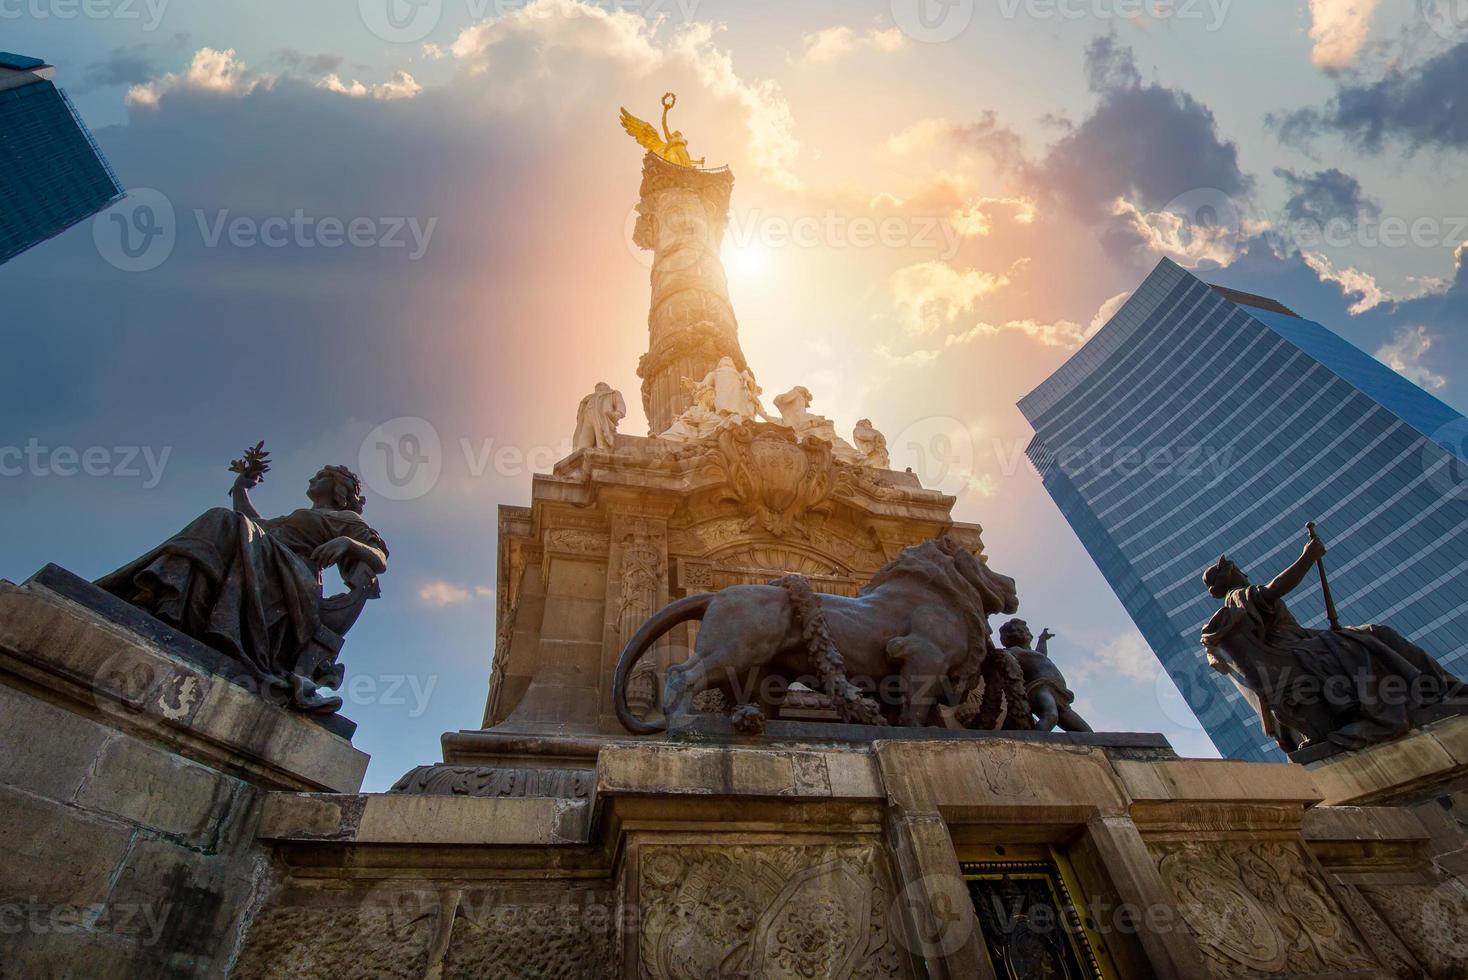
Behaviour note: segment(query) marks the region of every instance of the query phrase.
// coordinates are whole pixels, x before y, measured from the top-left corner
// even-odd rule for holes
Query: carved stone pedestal
[[[761,584],[793,571],[807,576],[818,591],[852,596],[878,569],[907,546],[950,534],[982,554],[982,528],[951,520],[952,497],[922,488],[913,475],[841,463],[827,451],[794,443],[775,426],[755,426],[706,443],[683,446],[619,435],[615,451],[579,450],[533,480],[530,507],[500,507],[497,636],[484,728],[514,735],[624,735],[612,709],[611,679],[622,648],[644,621],[672,599],[738,584]],[[686,659],[696,636],[696,623],[677,627],[651,651],[630,687],[634,702],[656,712],[666,666]]]
[[[1398,949],[1399,976],[1459,977],[1468,975],[1468,717],[1458,716],[1433,724],[1402,739],[1335,756],[1308,768],[1326,801],[1342,813],[1399,813],[1403,822],[1414,817],[1421,828],[1409,854],[1392,858],[1379,854],[1353,855],[1343,869],[1362,919],[1375,919],[1383,946]]]
[[[0,581],[0,841],[0,978],[224,977],[237,946],[241,921],[271,878],[269,859],[254,838],[261,801],[270,790],[354,792],[360,785],[368,757],[319,725],[267,703],[219,674],[170,653],[150,639],[34,581],[22,587]]]
[[[234,975],[241,977],[399,975],[444,977],[704,979],[719,976],[854,978],[980,978],[1040,975],[1047,956],[1066,956],[1082,976],[1126,978],[1455,976],[1438,961],[1428,966],[1378,910],[1423,886],[1403,882],[1426,873],[1423,823],[1403,809],[1322,807],[1313,780],[1301,767],[1177,759],[1157,736],[930,737],[849,742],[713,737],[677,743],[606,737],[530,738],[469,731],[445,739],[459,762],[414,773],[386,796],[274,793],[266,803],[258,835],[284,872],[253,918]],[[580,775],[555,771],[527,780],[537,761],[580,759]],[[464,761],[477,753],[495,766]]]

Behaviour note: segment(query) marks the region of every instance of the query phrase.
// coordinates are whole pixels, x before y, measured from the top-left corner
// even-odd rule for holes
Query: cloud
[[[1435,339],[1423,325],[1402,326],[1396,331],[1391,340],[1381,346],[1376,352],[1377,359],[1408,379],[1430,391],[1439,391],[1447,386],[1447,378],[1426,366],[1423,362],[1433,347]]]
[[[1392,69],[1385,77],[1374,81],[1342,80],[1334,97],[1322,108],[1311,107],[1268,117],[1268,121],[1284,142],[1302,146],[1324,134],[1337,134],[1360,151],[1380,154],[1388,142],[1398,142],[1412,151],[1424,148],[1461,149],[1468,146],[1468,42],[1464,42],[1413,67]]]
[[[1236,258],[1241,244],[1241,229],[1228,222],[1209,224],[1193,220],[1193,216],[1176,209],[1146,212],[1124,198],[1117,198],[1112,204],[1111,216],[1116,220],[1107,233],[1113,255],[1141,249],[1155,255],[1165,256],[1188,268],[1196,268],[1205,264],[1228,265]]]
[[[1082,219],[1101,222],[1117,214],[1116,203],[1119,199],[1146,214],[1191,191],[1206,187],[1228,197],[1243,197],[1252,189],[1252,181],[1239,167],[1237,146],[1220,136],[1213,112],[1186,92],[1142,82],[1131,51],[1107,35],[1095,38],[1086,51],[1086,76],[1099,101],[1089,116],[1058,140],[1030,176],[1031,183],[1065,201]]]
[[[1131,291],[1124,291],[1104,301],[1091,321],[1087,334],[1087,338],[1094,335],[1112,319],[1132,294]]]
[[[992,229],[991,211],[997,208],[1010,209],[1013,213],[1013,219],[1017,224],[1028,225],[1035,221],[1037,212],[1035,201],[1027,197],[978,197],[967,202],[951,214],[950,219],[958,233],[964,237],[981,237],[989,234]]]
[[[1086,52],[1085,73],[1088,86],[1092,92],[1099,93],[1114,91],[1135,90],[1141,88],[1141,74],[1136,64],[1133,51],[1128,47],[1119,45],[1115,35],[1099,35],[1089,44]]]
[[[537,0],[498,19],[465,28],[449,48],[454,56],[466,64],[472,77],[493,71],[498,82],[495,98],[505,106],[543,100],[544,78],[578,78],[580,86],[587,87],[586,61],[591,58],[617,68],[624,87],[646,87],[646,78],[687,79],[691,84],[673,90],[700,89],[708,99],[735,108],[747,137],[743,150],[764,176],[785,190],[800,190],[803,184],[791,169],[800,152],[792,114],[779,86],[773,82],[744,80],[734,69],[731,57],[713,45],[713,27],[698,22],[673,31],[667,42],[656,42],[653,33],[657,26],[630,11],[606,10],[574,0]],[[698,116],[707,126],[716,119],[706,104]]]
[[[1301,255],[1307,265],[1320,276],[1321,281],[1337,284],[1346,296],[1357,296],[1357,301],[1350,306],[1347,312],[1353,316],[1367,312],[1392,299],[1379,285],[1373,276],[1353,267],[1337,270],[1329,258],[1318,253],[1301,250]]]
[[[975,152],[989,159],[1000,174],[1020,171],[1026,163],[1022,139],[1015,131],[1000,124],[994,110],[983,110],[977,119],[962,123],[942,117],[932,117],[919,120],[886,141],[887,151],[899,155],[929,153],[937,148],[957,148]]]
[[[494,590],[483,586],[467,587],[441,580],[431,580],[421,585],[418,590],[418,599],[424,604],[434,608],[441,608],[464,603],[476,598],[494,598]]]
[[[1077,672],[1080,677],[1086,679],[1104,676],[1118,676],[1136,681],[1153,682],[1161,671],[1160,664],[1156,656],[1139,632],[1130,631],[1116,636],[1096,651],[1093,658],[1084,662]]]
[[[1288,221],[1305,222],[1321,228],[1335,222],[1348,222],[1353,228],[1362,215],[1373,217],[1380,215],[1381,205],[1364,194],[1359,180],[1335,168],[1306,174],[1300,174],[1286,168],[1276,168],[1274,174],[1284,180],[1290,195],[1283,213]]]
[[[285,48],[276,53],[276,57],[281,63],[298,72],[310,76],[318,76],[337,72],[344,60],[341,56],[330,54],[307,54],[292,48]]]
[[[901,49],[905,43],[905,37],[900,29],[877,30],[873,29],[861,34],[846,26],[837,26],[802,36],[803,47],[802,60],[808,64],[826,64],[834,62],[858,51],[868,50],[883,53],[891,53]]]
[[[177,91],[241,97],[248,95],[260,87],[270,88],[276,80],[274,75],[251,73],[245,63],[239,60],[234,49],[218,50],[206,47],[196,52],[189,67],[182,73],[169,73],[130,89],[126,99],[128,106],[156,108],[166,94]]]
[[[1347,68],[1364,45],[1369,33],[1370,21],[1380,0],[1310,0],[1309,9],[1311,18],[1312,62],[1319,68],[1333,71]]]
[[[410,73],[399,69],[389,81],[372,85],[368,87],[355,80],[349,85],[343,83],[338,75],[334,73],[328,75],[318,82],[318,86],[330,91],[355,97],[370,97],[386,101],[397,99],[413,98],[422,92],[422,88]]]
[[[878,355],[891,365],[909,368],[920,368],[932,364],[943,356],[946,351],[1008,332],[1020,333],[1046,347],[1074,350],[1080,347],[1107,323],[1131,294],[1123,292],[1105,301],[1087,326],[1067,320],[1044,322],[1031,319],[1016,319],[997,324],[980,321],[964,331],[948,334],[941,348],[915,350],[898,355],[885,346],[878,348]],[[983,496],[992,495],[992,489],[980,491]],[[976,486],[970,489],[982,490]]]
[[[150,53],[150,46],[146,44],[114,47],[105,58],[90,63],[76,91],[83,92],[114,86],[131,86],[144,83],[156,73],[154,58]]]
[[[977,301],[1010,284],[1007,276],[970,269],[960,270],[943,261],[930,261],[901,268],[892,275],[891,285],[894,302],[904,325],[913,335],[927,335],[953,323],[960,314],[973,312]]]

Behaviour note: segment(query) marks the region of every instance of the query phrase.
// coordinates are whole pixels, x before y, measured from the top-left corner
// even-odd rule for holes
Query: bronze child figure
[[[368,599],[379,596],[377,576],[387,571],[388,548],[361,516],[364,505],[359,479],[345,466],[325,466],[306,485],[310,506],[277,518],[262,518],[248,496],[270,467],[261,443],[230,467],[237,475],[230,492],[233,508],[212,508],[154,550],[99,580],[96,584],[186,634],[246,665],[260,679],[262,696],[306,712],[331,713],[341,708],[342,698],[318,694],[318,686],[339,687],[343,670],[335,662],[344,634]],[[322,571],[335,565],[352,592],[323,601]]]
[[[999,632],[1000,641],[1022,669],[1030,711],[1034,717],[1033,730],[1050,732],[1058,726],[1067,732],[1091,732],[1093,728],[1071,707],[1074,697],[1062,673],[1048,655],[1048,642],[1055,636],[1046,628],[1036,642],[1026,622],[1021,619],[1013,619],[1003,625]]]

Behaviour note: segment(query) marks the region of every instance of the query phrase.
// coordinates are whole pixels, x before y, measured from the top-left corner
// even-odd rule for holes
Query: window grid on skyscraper
[[[1226,552],[1260,582],[1291,563],[1303,544],[1305,522],[1315,520],[1329,540],[1333,590],[1346,622],[1387,622],[1422,643],[1455,673],[1468,673],[1468,610],[1461,602],[1468,550],[1468,470],[1455,440],[1463,416],[1318,324],[1224,294],[1165,259],[1106,326],[1019,406],[1037,432],[1028,452],[1046,487],[1219,748],[1227,757],[1265,761],[1284,758],[1262,733],[1254,710],[1229,681],[1208,668],[1198,634],[1219,604],[1202,590],[1201,572]],[[1319,587],[1312,580],[1290,602],[1306,626],[1326,625]],[[1177,462],[1186,453],[1196,465]]]

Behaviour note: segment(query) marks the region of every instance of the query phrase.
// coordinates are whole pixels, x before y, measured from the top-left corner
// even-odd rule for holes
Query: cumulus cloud
[[[872,30],[862,33],[845,26],[837,26],[802,36],[803,47],[802,60],[809,64],[825,64],[834,62],[854,53],[866,50],[882,53],[890,53],[901,49],[905,43],[905,37],[900,29]]]
[[[418,598],[423,604],[435,608],[443,608],[464,603],[477,598],[493,598],[495,590],[482,586],[468,587],[442,580],[431,580],[422,584],[418,590]]]
[[[337,72],[344,59],[340,56],[326,53],[310,54],[291,48],[287,48],[277,52],[276,57],[281,63],[298,72],[310,76],[318,76]]]
[[[1131,631],[1116,636],[1102,646],[1091,660],[1085,662],[1078,671],[1079,676],[1086,678],[1102,676],[1118,676],[1136,681],[1147,682],[1154,681],[1161,671],[1158,659],[1140,633]]]
[[[77,91],[82,92],[113,86],[131,86],[146,83],[156,72],[154,57],[148,44],[113,47],[107,56],[88,65]]]
[[[1096,333],[1117,314],[1122,306],[1131,296],[1131,291],[1124,291],[1104,301],[1091,321],[1087,334],[1087,339]]]
[[[973,312],[978,301],[1009,284],[1008,276],[971,269],[961,270],[943,261],[930,261],[901,268],[894,273],[891,280],[893,298],[903,324],[914,336],[931,334],[954,322],[960,315]]]
[[[983,110],[975,120],[960,122],[941,117],[932,117],[919,120],[886,140],[887,151],[899,155],[928,153],[938,148],[954,148],[971,151],[987,158],[1000,174],[1020,171],[1026,163],[1022,139],[1015,131],[999,123],[997,115],[993,110]]]
[[[1369,33],[1370,21],[1380,0],[1310,0],[1312,60],[1317,67],[1327,70],[1340,70],[1348,67],[1366,42]]]
[[[1447,386],[1448,379],[1430,368],[1425,361],[1433,347],[1435,339],[1423,325],[1400,327],[1389,341],[1377,349],[1375,357],[1408,379],[1430,391],[1439,391]]]
[[[412,75],[405,71],[399,69],[390,80],[369,87],[358,81],[354,80],[349,84],[344,83],[336,73],[329,74],[318,82],[318,86],[327,90],[355,97],[370,97],[386,101],[398,99],[412,98],[422,93],[422,88]]]
[[[1356,297],[1356,301],[1347,309],[1352,317],[1367,312],[1391,300],[1391,296],[1381,287],[1373,276],[1354,267],[1336,268],[1329,258],[1319,253],[1302,250],[1301,255],[1305,262],[1320,278],[1322,282],[1334,283],[1340,287],[1343,294],[1349,297]]]
[[[1153,254],[1167,257],[1187,268],[1197,268],[1203,264],[1229,265],[1238,254],[1242,243],[1241,228],[1228,222],[1210,223],[1198,221],[1195,216],[1174,208],[1155,211],[1143,210],[1124,198],[1117,198],[1112,204],[1111,216],[1117,221],[1107,232],[1115,252],[1142,249]]]
[[[1080,217],[1099,222],[1116,213],[1116,202],[1121,199],[1142,212],[1153,211],[1189,191],[1207,188],[1229,197],[1242,197],[1250,191],[1253,182],[1240,168],[1236,145],[1220,136],[1213,112],[1186,92],[1143,82],[1131,51],[1107,35],[1096,38],[1087,49],[1085,70],[1090,86],[1100,99],[1091,114],[1057,141],[1031,176],[1032,182],[1063,199]]]
[[[163,97],[174,90],[235,97],[246,96],[261,87],[268,88],[274,84],[277,76],[250,72],[246,64],[238,59],[235,49],[218,50],[206,47],[198,50],[188,68],[183,73],[168,73],[158,78],[132,87],[127,94],[127,105],[135,107],[156,108]]]
[[[693,84],[675,90],[698,88],[715,101],[735,108],[746,136],[744,151],[763,176],[786,190],[800,190],[803,185],[792,169],[800,151],[792,115],[780,87],[772,81],[747,80],[736,72],[729,54],[713,45],[714,30],[709,24],[694,23],[673,31],[666,43],[654,40],[655,25],[630,11],[610,10],[572,0],[536,0],[497,19],[469,27],[460,33],[448,50],[476,77],[496,68],[496,99],[507,106],[541,98],[546,78],[586,77],[585,60],[591,57],[614,65],[631,80],[688,78]],[[700,114],[706,125],[713,115],[706,110]]]
[[[1413,151],[1420,149],[1461,149],[1468,146],[1468,42],[1463,42],[1415,66],[1395,68],[1378,80],[1360,80],[1353,76],[1341,80],[1335,95],[1324,107],[1311,107],[1269,117],[1283,141],[1303,146],[1322,134],[1337,134],[1358,149],[1370,153],[1381,153],[1388,142],[1396,142]]]
[[[1335,168],[1303,174],[1284,168],[1276,168],[1274,173],[1285,182],[1290,195],[1283,212],[1285,219],[1294,222],[1304,222],[1323,227],[1335,222],[1345,222],[1354,226],[1362,216],[1376,217],[1382,212],[1379,203],[1366,196],[1358,179]]]

